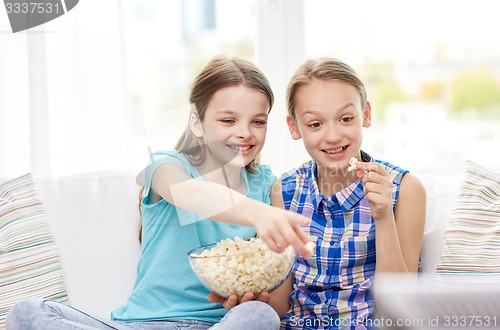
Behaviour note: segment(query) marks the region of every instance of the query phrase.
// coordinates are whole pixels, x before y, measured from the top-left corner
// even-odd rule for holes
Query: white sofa
[[[70,304],[95,315],[107,317],[112,310],[124,304],[134,284],[136,265],[140,255],[140,245],[138,239],[138,201],[139,187],[135,184],[135,174],[124,172],[99,172],[84,175],[46,179],[35,179],[37,191],[45,207],[60,254],[64,278]],[[461,182],[461,176],[447,177],[426,175],[419,177],[427,189],[427,219],[422,250],[422,266],[425,273],[433,273],[437,266],[446,223]]]

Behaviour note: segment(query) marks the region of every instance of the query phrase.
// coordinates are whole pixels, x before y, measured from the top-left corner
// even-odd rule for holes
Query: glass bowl
[[[258,294],[265,291],[270,292],[282,284],[290,274],[295,258],[295,250],[290,245],[283,253],[277,253],[269,249],[260,238],[251,238],[245,239],[237,237],[233,239],[226,239],[219,242],[199,247],[188,252],[189,261],[193,270],[201,282],[208,290],[213,291],[223,297],[227,297],[234,294],[240,298],[245,292],[252,292]]]

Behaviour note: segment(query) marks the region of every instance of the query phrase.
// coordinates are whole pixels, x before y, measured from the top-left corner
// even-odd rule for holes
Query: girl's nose
[[[336,142],[341,140],[342,139],[342,135],[340,130],[332,125],[329,125],[326,130],[325,133],[325,140],[329,142]]]
[[[238,138],[243,139],[248,138],[251,134],[250,130],[248,126],[243,124],[238,126],[238,130],[236,134]]]

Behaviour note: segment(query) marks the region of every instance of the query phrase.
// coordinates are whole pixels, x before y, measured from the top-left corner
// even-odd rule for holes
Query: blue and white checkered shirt
[[[375,225],[370,213],[370,206],[364,194],[362,183],[360,179],[329,196],[325,196],[320,192],[317,182],[317,163],[312,160],[287,173],[282,176],[282,191],[285,208],[302,214],[312,219],[310,226],[306,228],[316,244],[316,250],[311,259],[307,260],[298,255],[294,267],[293,291],[290,296],[291,308],[282,322],[282,329],[358,329],[369,328],[370,319],[374,313],[374,298],[370,291],[375,273],[376,256],[375,245]],[[372,159],[368,154],[362,152],[362,160],[379,162],[383,165],[393,181],[393,208],[395,208],[402,177],[407,171],[388,163]]]

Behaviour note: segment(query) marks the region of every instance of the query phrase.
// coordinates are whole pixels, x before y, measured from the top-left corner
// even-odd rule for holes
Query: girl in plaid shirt
[[[335,59],[308,60],[299,67],[289,83],[287,91],[288,113],[287,121],[292,138],[296,140],[301,139],[312,160],[284,174],[273,186],[272,203],[307,216],[312,220],[307,229],[316,246],[312,258],[297,257],[293,274],[279,289],[271,293],[268,301],[283,318],[282,329],[311,329],[370,328],[374,320],[374,299],[370,290],[376,274],[387,272],[417,273],[425,216],[425,190],[419,180],[400,167],[373,158],[361,150],[362,128],[371,126],[371,107],[367,99],[365,87],[351,67]],[[358,160],[354,171],[348,171],[349,161],[353,156]]]

